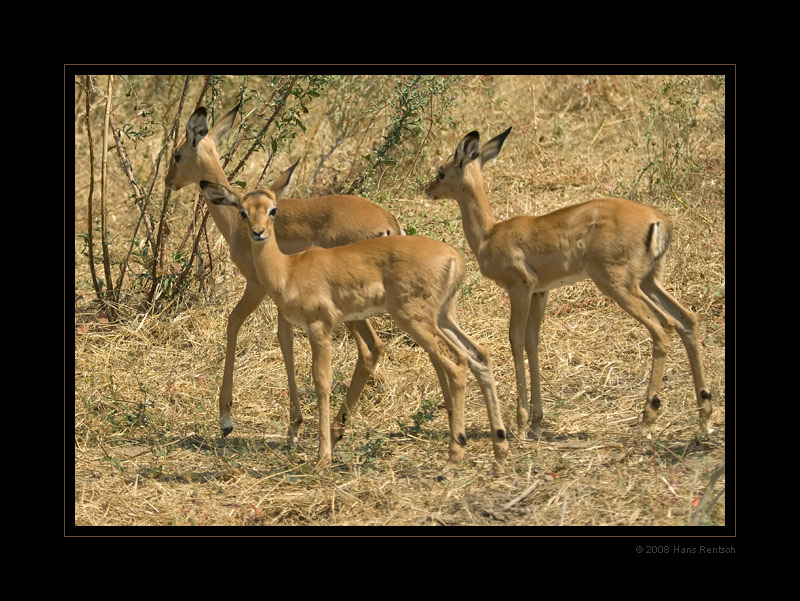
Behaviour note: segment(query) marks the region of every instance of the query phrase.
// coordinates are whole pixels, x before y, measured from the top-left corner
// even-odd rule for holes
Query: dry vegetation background
[[[720,75],[360,76],[116,76],[73,75],[75,83],[75,406],[64,408],[69,443],[74,418],[74,523],[79,526],[429,526],[717,526],[726,524],[725,475],[725,162],[726,79]],[[427,356],[384,316],[373,321],[387,348],[326,474],[314,473],[317,429],[309,347],[298,329],[294,347],[305,420],[299,447],[287,447],[288,400],[273,303],[267,301],[247,320],[239,336],[234,387],[233,433],[223,440],[218,427],[218,395],[224,359],[226,319],[245,287],[211,218],[206,223],[197,185],[166,195],[163,184],[175,138],[197,104],[207,106],[212,122],[241,100],[245,99],[240,119],[220,150],[231,178],[249,188],[268,181],[301,156],[290,197],[352,191],[389,208],[413,234],[441,239],[463,252],[469,266],[459,302],[461,325],[492,355],[506,425],[514,430],[515,384],[508,334],[509,303],[503,292],[480,274],[465,240],[456,201],[431,202],[421,189],[465,133],[477,128],[484,141],[513,126],[499,157],[484,169],[490,199],[498,220],[524,213],[540,214],[599,196],[624,196],[658,207],[672,218],[676,229],[665,272],[666,289],[699,316],[703,358],[714,405],[713,436],[696,441],[697,416],[690,369],[683,347],[675,334],[666,370],[661,413],[650,441],[636,437],[634,426],[642,411],[652,357],[648,331],[586,281],[551,292],[540,345],[546,432],[540,442],[511,438],[508,476],[492,478],[487,416],[478,385],[470,374],[466,400],[469,443],[463,467],[447,482],[435,479],[446,459],[447,421],[436,377]],[[344,395],[357,353],[344,327],[335,339],[333,413]],[[88,202],[91,196],[94,277],[90,270]],[[69,500],[72,457],[68,453],[66,487]]]

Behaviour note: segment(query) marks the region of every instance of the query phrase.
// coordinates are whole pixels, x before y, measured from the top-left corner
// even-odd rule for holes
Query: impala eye
[[[247,214],[244,210],[240,210],[240,215],[244,221],[245,218],[246,220],[248,216]]]
[[[445,174],[444,170],[440,168],[438,171],[438,178],[441,180],[443,180],[445,176]]]
[[[181,156],[179,153],[175,153],[173,157],[174,158],[174,162],[177,163],[181,160]]]
[[[273,218],[274,220],[277,210],[277,208],[275,207],[271,208],[268,213],[269,217]]]

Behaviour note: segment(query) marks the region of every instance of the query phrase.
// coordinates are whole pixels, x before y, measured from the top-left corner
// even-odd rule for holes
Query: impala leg
[[[508,291],[511,305],[511,313],[509,329],[509,335],[514,363],[518,399],[516,420],[518,431],[520,435],[526,430],[530,417],[530,406],[528,400],[526,385],[527,373],[525,367],[526,327],[530,310],[531,298],[531,291],[526,287],[519,287]]]
[[[542,428],[543,411],[538,353],[541,326],[547,301],[548,293],[546,292],[532,294],[526,330],[525,346],[529,362],[532,410],[530,414],[528,437],[537,439],[541,436]]]
[[[307,327],[308,334],[312,352],[312,372],[317,398],[319,426],[320,433],[317,469],[324,469],[332,464],[332,453],[330,419],[331,362],[331,335],[328,327],[320,322],[314,322]]]
[[[355,410],[367,381],[374,370],[379,358],[383,353],[385,346],[383,342],[379,339],[372,326],[367,320],[355,322],[347,322],[346,325],[350,331],[356,343],[358,351],[358,357],[345,400],[341,406],[331,430],[332,444],[335,445],[344,436],[347,420]]]
[[[651,279],[643,283],[643,289],[650,299],[655,302],[657,306],[675,320],[675,326],[685,348],[688,356],[695,386],[696,399],[699,415],[700,430],[707,434],[714,430],[709,426],[712,413],[711,392],[707,386],[701,359],[697,333],[697,320],[694,313],[684,308],[681,304],[665,291],[657,280]]]
[[[445,356],[452,354],[452,349],[444,350],[448,342],[444,336],[440,334],[438,345],[438,352],[428,353],[435,367],[438,362],[440,368],[436,369],[447,408],[450,433],[449,454],[447,463],[442,472],[442,476],[446,477],[447,473],[455,469],[461,462],[465,452],[464,448],[467,442],[465,424],[465,395],[467,362],[466,357],[452,357]]]
[[[448,413],[448,419],[450,430],[449,457],[441,475],[443,478],[460,464],[463,458],[466,441],[464,400],[468,359],[434,323],[412,316],[407,318],[393,314],[396,324],[409,334],[421,348],[427,352],[436,371]]]
[[[232,405],[232,399],[234,364],[238,334],[241,327],[246,318],[260,305],[266,294],[266,290],[258,284],[252,281],[248,281],[243,295],[229,316],[227,324],[226,334],[227,338],[225,360],[222,383],[219,396],[219,423],[224,437],[233,430],[233,424],[230,418],[230,412]]]
[[[508,452],[507,435],[500,410],[495,380],[489,355],[470,338],[461,328],[454,315],[454,305],[451,305],[449,311],[440,318],[440,328],[449,339],[467,355],[469,369],[476,378],[482,391],[487,409],[491,431],[495,462],[494,471],[499,474],[505,471],[505,462]]]
[[[654,306],[652,301],[640,290],[638,282],[630,284],[630,288],[623,288],[626,282],[620,282],[620,286],[611,286],[613,278],[609,277],[597,278],[592,275],[600,290],[616,301],[622,308],[646,327],[651,336],[653,348],[653,355],[651,373],[643,415],[643,419],[640,425],[640,433],[645,435],[650,427],[656,420],[661,402],[658,395],[661,389],[666,359],[669,347],[671,330],[674,326],[674,322]]]
[[[297,445],[299,438],[299,430],[303,420],[296,381],[293,344],[293,325],[285,319],[279,309],[278,311],[278,337],[281,351],[286,368],[288,389],[290,401],[290,420],[287,437],[289,445]]]

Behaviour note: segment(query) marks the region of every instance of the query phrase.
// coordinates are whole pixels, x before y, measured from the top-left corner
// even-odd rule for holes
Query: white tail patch
[[[670,243],[669,234],[669,230],[664,228],[661,222],[653,222],[650,227],[648,245],[648,253],[655,259],[660,258],[667,250]]]

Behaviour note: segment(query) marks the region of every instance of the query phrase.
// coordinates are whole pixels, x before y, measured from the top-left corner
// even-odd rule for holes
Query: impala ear
[[[487,162],[495,158],[499,153],[505,140],[511,131],[512,127],[509,128],[488,142],[486,144],[480,151],[481,165],[482,166]]]
[[[203,180],[200,182],[200,186],[205,196],[212,204],[220,206],[238,206],[238,196],[232,191],[225,186]]]
[[[295,163],[277,177],[270,187],[270,190],[274,192],[276,200],[286,191],[291,180],[293,172],[299,163],[300,159],[298,159]]]
[[[480,156],[480,134],[476,131],[472,131],[463,138],[456,148],[455,157],[455,162],[461,170],[468,164]]]
[[[214,140],[216,145],[219,146],[222,141],[232,128],[239,110],[241,106],[241,102],[230,111],[216,122],[209,132]]]
[[[205,107],[198,107],[188,120],[186,126],[186,134],[187,138],[194,148],[207,134],[209,129],[208,125],[207,114]]]

